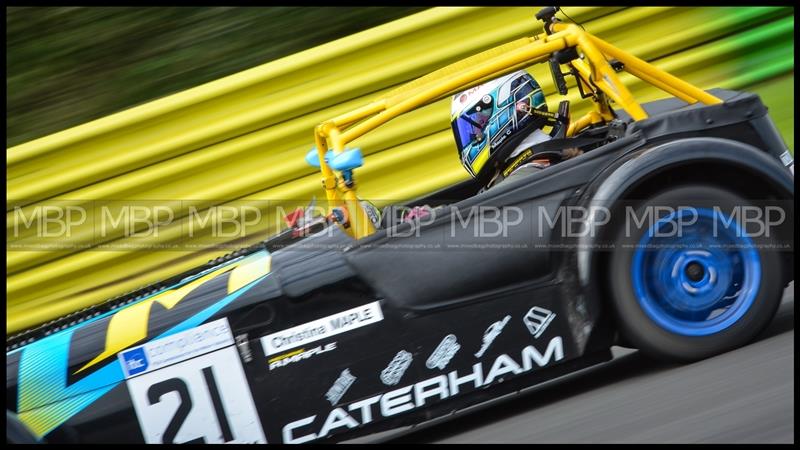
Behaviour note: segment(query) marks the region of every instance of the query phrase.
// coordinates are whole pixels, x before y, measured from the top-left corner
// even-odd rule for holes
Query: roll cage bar
[[[566,135],[570,137],[588,126],[609,121],[615,117],[608,100],[617,104],[636,121],[646,119],[648,115],[617,76],[617,72],[624,71],[690,104],[701,102],[707,105],[721,103],[720,99],[614,46],[587,32],[577,25],[562,23],[555,17],[558,7],[548,7],[539,11],[535,17],[544,22],[544,32],[504,44],[443,68],[410,82],[366,105],[321,123],[314,130],[315,147],[309,155],[318,162],[331,216],[352,237],[358,239],[374,233],[375,229],[356,197],[356,185],[352,171],[361,165],[360,151],[356,158],[343,158],[351,163],[333,164],[326,157],[332,158],[343,154],[348,143],[398,116],[484,82],[531,65],[549,61],[555,84],[562,95],[567,93],[560,65],[566,65],[576,81],[583,98],[590,98],[594,103],[595,108],[583,116],[569,123]],[[331,147],[334,153],[327,154]]]

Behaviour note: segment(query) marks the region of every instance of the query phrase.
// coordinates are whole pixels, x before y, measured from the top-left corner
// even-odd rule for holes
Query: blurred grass
[[[361,31],[424,9],[419,7],[157,7],[8,7],[6,11],[7,87],[7,148],[256,66],[275,59]]]
[[[786,144],[793,156],[794,154],[794,106],[795,102],[794,93],[794,74],[792,73],[780,76],[749,87],[745,90],[758,94],[761,98],[764,104],[768,106],[770,116],[781,133]]]

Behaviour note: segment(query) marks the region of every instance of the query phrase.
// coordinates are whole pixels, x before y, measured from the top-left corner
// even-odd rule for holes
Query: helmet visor
[[[458,143],[459,150],[468,162],[474,159],[482,145],[476,145],[483,143],[487,137],[486,132],[493,110],[491,99],[487,103],[482,102],[466,111],[461,114],[454,123],[458,138]],[[475,151],[465,155],[463,154],[471,145]]]

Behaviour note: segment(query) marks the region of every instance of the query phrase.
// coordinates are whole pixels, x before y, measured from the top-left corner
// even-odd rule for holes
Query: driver
[[[537,152],[531,147],[551,139],[551,135],[544,132],[543,127],[566,126],[555,114],[548,113],[543,92],[536,80],[523,69],[453,95],[451,103],[451,124],[460,160],[465,169],[487,189],[506,179],[514,178],[547,168],[552,164],[580,155],[582,151],[576,148],[567,148],[557,151]],[[402,216],[403,222],[428,216],[431,207],[424,205],[406,209]]]
[[[451,104],[451,123],[461,163],[470,174],[481,181],[484,187],[488,188],[507,178],[513,173],[540,170],[560,160],[580,154],[571,148],[554,159],[552,151],[546,156],[530,151],[532,146],[550,140],[551,136],[543,131],[547,125],[556,125],[556,116],[548,112],[543,93],[535,79],[524,70],[520,70],[454,95]]]

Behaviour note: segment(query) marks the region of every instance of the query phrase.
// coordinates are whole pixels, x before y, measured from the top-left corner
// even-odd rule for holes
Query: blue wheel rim
[[[685,336],[705,336],[718,333],[732,326],[751,308],[759,289],[761,274],[760,257],[750,238],[735,221],[718,211],[705,208],[681,208],[653,223],[639,241],[633,256],[631,271],[633,287],[638,303],[649,318],[666,331]]]

